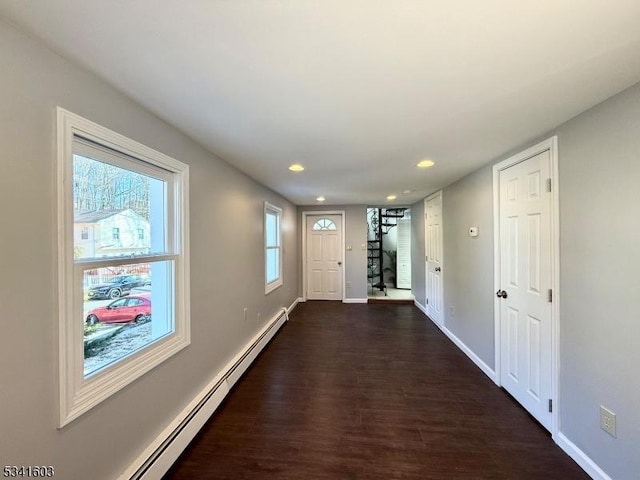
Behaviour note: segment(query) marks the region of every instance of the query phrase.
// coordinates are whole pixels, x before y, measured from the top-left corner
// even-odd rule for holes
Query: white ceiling
[[[530,140],[640,80],[640,2],[636,0],[457,0],[316,0],[109,0],[0,0],[0,16],[49,44],[53,49],[85,66],[238,168],[298,204],[314,204],[317,195],[325,195],[328,204],[387,204],[386,195],[397,193],[395,204],[410,204]],[[436,160],[435,167],[419,171],[414,165],[423,158]],[[296,161],[307,167],[301,175],[288,172],[287,166]]]

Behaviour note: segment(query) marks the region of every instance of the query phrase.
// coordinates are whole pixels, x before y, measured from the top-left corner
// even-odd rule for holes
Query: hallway
[[[372,305],[317,301],[298,304],[287,323],[165,477],[165,479],[304,479],[309,480],[386,479],[585,479],[589,478],[551,439],[548,433],[503,391],[497,387],[414,306],[376,304]]]

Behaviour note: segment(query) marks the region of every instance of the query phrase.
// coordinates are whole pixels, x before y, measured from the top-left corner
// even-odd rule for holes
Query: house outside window
[[[58,157],[59,301],[60,427],[68,423],[189,344],[188,166],[178,161],[76,115],[58,108]],[[82,233],[90,228],[95,232],[90,238]]]
[[[279,208],[265,201],[264,214],[265,246],[265,293],[269,293],[283,284],[282,273],[282,257],[281,234],[281,225],[282,209]]]

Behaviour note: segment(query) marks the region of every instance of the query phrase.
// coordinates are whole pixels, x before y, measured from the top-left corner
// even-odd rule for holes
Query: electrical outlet
[[[257,316],[257,324],[260,324],[261,319],[261,315],[258,311]]]
[[[611,411],[605,407],[601,405],[600,408],[600,425],[603,430],[615,438],[616,436],[616,415]]]
[[[348,281],[346,283],[346,288],[350,288],[351,287],[351,283],[352,282]]]
[[[244,320],[246,323],[247,317],[248,308],[246,306],[244,309]]]
[[[453,317],[455,312],[455,308],[454,306],[450,306],[449,313],[451,318],[452,317]]]

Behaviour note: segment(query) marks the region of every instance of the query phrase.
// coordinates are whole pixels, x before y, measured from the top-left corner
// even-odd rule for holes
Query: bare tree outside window
[[[74,155],[73,172],[74,189],[73,196],[75,210],[86,210],[91,211],[131,209],[149,221],[150,204],[149,183],[148,177],[102,162],[97,162],[79,155]]]

